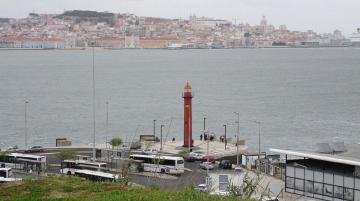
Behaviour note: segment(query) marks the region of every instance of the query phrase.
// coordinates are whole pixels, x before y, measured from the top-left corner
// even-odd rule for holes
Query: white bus
[[[45,170],[46,168],[46,156],[33,155],[20,153],[8,153],[10,154],[5,154],[5,156],[0,157],[0,162],[5,162],[6,166],[10,167],[14,169],[21,169],[25,171],[36,171],[40,172]]]
[[[141,155],[133,154],[135,155],[130,155],[130,159],[132,159],[143,164],[143,169],[144,171],[153,172],[157,172],[171,174],[180,174],[184,173],[184,160],[182,157],[168,156],[148,155]]]
[[[75,175],[80,177],[85,178],[89,180],[96,181],[115,181],[119,179],[119,175],[115,174],[102,172],[89,170],[76,170],[75,173]]]
[[[73,175],[75,174],[75,171],[79,170],[83,170],[102,171],[106,171],[107,169],[107,164],[105,163],[88,161],[84,160],[64,160],[61,164],[60,173],[64,174]]]
[[[20,178],[13,178],[12,168],[11,170],[11,168],[7,168],[4,167],[0,168],[0,183],[7,182],[19,181],[23,179]]]

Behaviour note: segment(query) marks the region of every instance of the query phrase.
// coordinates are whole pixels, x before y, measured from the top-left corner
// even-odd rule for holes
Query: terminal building
[[[285,191],[288,193],[300,195],[317,199],[339,201],[345,200],[354,201],[360,201],[360,144],[347,145],[345,148],[344,143],[336,143],[330,144],[326,143],[318,144],[318,151],[302,151],[292,150],[270,149],[270,151],[285,155],[286,164],[285,183]]]

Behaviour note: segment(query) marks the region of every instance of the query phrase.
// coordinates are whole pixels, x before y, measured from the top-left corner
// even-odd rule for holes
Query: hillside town
[[[163,48],[174,49],[197,48],[201,49],[214,48],[245,48],[268,47],[336,47],[349,46],[353,45],[351,38],[345,38],[340,30],[336,30],[332,33],[324,34],[319,34],[311,30],[305,31],[296,31],[288,30],[287,25],[274,26],[263,16],[258,25],[243,24],[235,23],[227,20],[202,17],[198,17],[192,13],[188,19],[171,19],[151,17],[140,17],[133,14],[118,14],[105,12],[85,11],[76,11],[66,11],[62,14],[44,14],[30,13],[27,18],[20,19],[0,18],[0,48],[39,48],[44,49],[83,48],[92,46],[112,49],[131,48]]]

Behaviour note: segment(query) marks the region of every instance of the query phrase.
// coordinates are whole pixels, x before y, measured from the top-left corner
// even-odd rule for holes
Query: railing
[[[260,172],[265,173],[265,174],[273,176],[277,178],[285,181],[285,168],[279,166],[275,164],[273,164],[268,161],[260,161],[260,167],[257,167],[258,170],[260,170]]]

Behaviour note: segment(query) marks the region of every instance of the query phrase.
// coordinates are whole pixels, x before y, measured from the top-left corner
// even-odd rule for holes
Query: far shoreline
[[[349,49],[356,49],[360,48],[360,47],[354,46],[334,46],[314,47],[307,47],[295,46],[297,47],[289,46],[273,46],[269,47],[248,47],[228,48],[179,48],[175,49],[163,48],[117,48],[99,47],[95,47],[96,49],[109,50],[113,50],[111,51],[118,50],[167,50],[171,51],[178,50],[224,50],[245,49],[336,49],[340,48]],[[4,51],[29,50],[37,50],[37,51],[41,50],[45,51],[48,50],[65,51],[84,50],[93,49],[90,47],[80,47],[78,48],[61,48],[63,49],[57,48],[0,48],[0,51]]]

